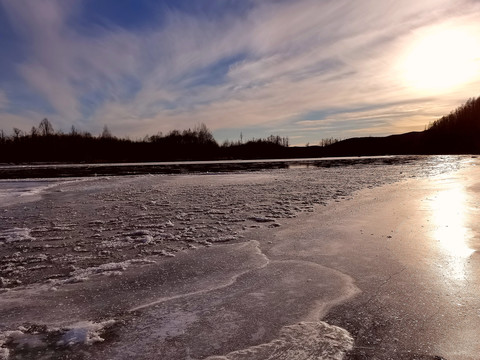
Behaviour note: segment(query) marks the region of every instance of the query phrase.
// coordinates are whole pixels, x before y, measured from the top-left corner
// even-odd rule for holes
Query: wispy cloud
[[[0,111],[6,109],[8,104],[8,99],[6,93],[4,91],[0,90]]]
[[[343,138],[348,134],[365,134],[422,128],[437,109],[455,105],[466,96],[475,96],[475,83],[452,94],[437,94],[436,101],[419,102],[426,94],[416,94],[404,84],[398,71],[398,63],[406,47],[419,29],[440,25],[445,22],[458,23],[466,21],[480,31],[480,9],[477,3],[464,0],[388,1],[373,0],[321,2],[312,0],[290,1],[251,1],[249,9],[238,13],[228,12],[216,17],[201,16],[172,9],[162,11],[158,24],[144,28],[128,29],[110,23],[85,25],[78,21],[84,15],[81,2],[53,0],[1,0],[3,7],[23,40],[28,55],[16,68],[28,87],[33,89],[50,104],[52,111],[48,114],[58,126],[68,129],[72,124],[91,131],[99,131],[105,123],[117,134],[136,136],[187,127],[203,122],[213,129],[289,129],[292,137],[307,129],[317,129],[319,138],[332,135]],[[317,119],[314,127],[305,116],[316,111],[324,111],[326,117]]]

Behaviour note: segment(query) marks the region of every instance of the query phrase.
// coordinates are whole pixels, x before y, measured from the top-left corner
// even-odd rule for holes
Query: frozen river
[[[367,241],[349,232],[356,220],[370,215],[358,203],[368,198],[375,210],[375,194],[394,199],[397,190],[407,198],[419,185],[475,167],[477,160],[469,157],[431,156],[348,160],[342,163],[332,162],[330,166],[294,166],[265,170],[165,175],[105,176],[62,179],[0,180],[0,244],[2,255],[0,266],[1,285],[0,302],[0,353],[4,358],[135,359],[315,359],[370,358],[377,353],[387,359],[391,352],[400,351],[431,359],[448,350],[426,348],[430,340],[418,346],[393,333],[399,329],[390,323],[392,334],[385,346],[372,340],[373,330],[363,333],[360,320],[351,314],[367,308],[361,300],[380,290],[382,282],[401,268],[384,252],[386,244],[396,238],[391,233],[372,231]],[[381,205],[382,212],[368,222],[380,226],[395,218],[396,204],[391,202]],[[404,343],[392,348],[393,337]],[[347,232],[339,236],[339,228]],[[426,190],[416,195],[426,196]]]

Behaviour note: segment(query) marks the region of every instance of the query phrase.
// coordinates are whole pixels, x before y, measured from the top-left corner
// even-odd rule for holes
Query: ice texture
[[[354,161],[344,166],[298,168],[226,174],[167,175],[97,178],[60,182],[44,191],[43,197],[26,205],[22,203],[5,207],[0,213],[0,242],[3,255],[0,261],[0,278],[9,279],[1,282],[4,288],[72,277],[72,268],[79,279],[94,269],[104,273],[119,274],[125,269],[119,268],[117,272],[102,270],[102,266],[151,257],[173,257],[178,251],[193,251],[201,247],[209,247],[217,243],[243,241],[245,232],[260,227],[278,227],[283,223],[279,220],[295,217],[302,212],[312,212],[315,207],[350,197],[358,190],[412,177],[436,174],[459,166],[460,162],[447,157],[400,157],[369,162]]]
[[[252,360],[275,359],[304,360],[341,360],[347,351],[353,348],[353,339],[347,331],[341,328],[330,325],[324,322],[304,322],[294,325],[286,326],[281,330],[279,338],[267,343],[245,349],[232,352],[224,356],[212,356],[205,359],[207,360]]]
[[[117,322],[108,319],[120,315],[136,330],[135,336],[145,335],[152,346],[167,347],[166,359],[178,359],[178,346],[169,340],[186,336],[183,332],[197,326],[204,330],[205,319],[211,319],[210,335],[217,337],[221,346],[226,333],[233,337],[240,326],[255,330],[250,333],[252,341],[223,352],[205,352],[204,356],[211,354],[228,354],[215,359],[262,359],[272,353],[287,359],[341,359],[354,341],[346,331],[322,322],[302,322],[305,309],[298,306],[288,307],[284,290],[292,286],[290,296],[305,295],[313,302],[328,289],[338,287],[338,278],[323,277],[313,284],[326,287],[319,292],[310,282],[311,274],[300,283],[298,275],[307,276],[305,271],[315,265],[277,261],[267,266],[269,262],[257,245],[242,259],[240,248],[254,246],[248,232],[281,226],[301,213],[314,211],[316,207],[351,197],[358,190],[413,177],[434,175],[460,167],[462,162],[446,157],[402,157],[366,163],[353,161],[345,166],[317,167],[224,174],[166,175],[99,178],[59,183],[41,193],[35,201],[13,203],[0,209],[0,246],[2,250],[0,261],[0,300],[11,309],[27,304],[33,309],[25,309],[26,318],[16,318],[16,312],[4,312],[10,323],[0,323],[0,359],[15,358],[23,353],[35,359],[35,352],[40,352],[43,358],[60,358],[58,352],[99,347]],[[249,299],[244,304],[271,304],[278,300],[290,317],[295,315],[295,321],[280,324],[269,337],[262,333],[262,326],[251,326],[237,314],[238,296],[232,296],[232,287]],[[44,304],[65,302],[62,311],[76,316],[71,325],[31,324],[16,328],[31,316],[41,316],[34,311],[38,296]],[[94,294],[103,294],[103,285],[120,284],[123,292],[106,294],[114,299],[104,299],[107,304],[103,309],[101,301],[95,305],[95,310],[114,311],[127,293],[135,302],[129,312],[118,306],[119,313],[95,313],[96,317],[90,319],[85,312],[89,307],[86,288],[100,286]],[[217,250],[226,247],[237,248],[232,257],[213,256],[207,263],[211,268],[210,288],[206,285],[202,262]],[[138,279],[151,268],[172,270],[155,273],[154,282],[141,284]],[[148,310],[154,321],[144,329],[138,327]],[[186,253],[190,260],[179,275],[178,265]],[[162,282],[178,276],[171,284],[171,294],[167,294]],[[232,307],[230,311],[214,308],[226,302]],[[185,310],[190,305],[189,316],[175,307],[180,303]],[[262,277],[252,282],[255,271],[263,273]],[[263,310],[254,307],[259,312],[251,316],[256,319],[262,316]],[[216,298],[202,295],[226,291]],[[141,358],[152,358],[153,350],[148,350]],[[77,294],[78,290],[83,297],[70,296],[68,306],[66,294]],[[268,273],[277,280],[263,283]],[[253,260],[253,270],[241,268]],[[297,266],[296,272],[278,272],[279,268],[291,270]],[[197,263],[194,257],[201,252],[204,256]],[[225,274],[226,269],[233,265],[234,273]],[[316,269],[312,274],[323,273],[328,269]],[[78,305],[77,312],[71,312],[70,305]],[[215,328],[222,323],[221,332],[215,334]],[[161,339],[152,338],[152,328]],[[259,288],[252,290],[252,283],[258,284]],[[270,317],[263,325],[273,323]],[[326,283],[336,278],[334,285]],[[123,359],[132,357],[122,353]]]

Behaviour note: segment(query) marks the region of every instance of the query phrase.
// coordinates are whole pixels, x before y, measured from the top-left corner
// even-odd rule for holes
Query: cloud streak
[[[298,135],[316,129],[318,137],[381,134],[420,129],[434,117],[442,114],[437,110],[455,106],[467,97],[475,96],[478,79],[448,94],[435,94],[434,102],[429,95],[416,93],[403,82],[398,64],[407,46],[420,29],[445,24],[467,23],[480,33],[480,8],[475,2],[431,0],[421,2],[410,0],[399,2],[374,0],[322,2],[310,0],[292,1],[251,1],[248,10],[226,12],[214,17],[172,9],[162,9],[158,24],[134,29],[107,22],[87,26],[80,21],[85,15],[80,2],[53,0],[1,0],[2,6],[20,37],[28,55],[16,68],[26,88],[33,90],[52,107],[43,111],[57,126],[68,129],[71,125],[98,133],[105,123],[118,135],[140,136],[173,129],[191,127],[202,121],[214,130],[241,129],[264,131],[279,129],[287,130],[289,136],[312,142],[307,135]],[[306,117],[313,112],[324,112],[324,118],[315,119],[315,127]],[[25,103],[24,111],[41,113],[43,109],[31,108]],[[7,113],[0,91],[0,113]],[[23,116],[17,108],[15,116]],[[11,124],[2,119],[2,126]]]

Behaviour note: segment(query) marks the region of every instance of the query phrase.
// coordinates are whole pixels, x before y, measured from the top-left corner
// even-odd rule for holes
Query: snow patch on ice
[[[70,282],[80,282],[89,279],[89,277],[93,275],[104,274],[120,273],[126,270],[129,265],[129,261],[114,263],[108,263],[102,264],[98,266],[85,268],[86,269],[76,269],[70,273]]]
[[[105,224],[105,221],[103,220],[95,219],[97,220],[93,220],[89,222],[89,225],[101,225]]]
[[[45,191],[57,185],[60,181],[56,180],[45,180],[38,179],[36,180],[0,180],[0,207],[3,207],[11,205],[24,203],[35,200]]]
[[[26,333],[20,330],[16,330],[14,331],[8,331],[4,333],[5,344],[9,344],[13,346],[18,349],[36,349],[43,348],[47,347],[47,344],[39,333]]]
[[[262,223],[267,222],[274,222],[275,220],[275,219],[267,217],[259,216],[253,216],[255,217],[250,217],[247,219],[254,221]]]
[[[216,238],[210,238],[209,241],[212,242],[217,242],[215,243],[224,242],[228,242],[232,241],[237,240],[238,237],[234,235],[223,235],[225,236],[220,236]]]
[[[283,327],[280,333],[280,337],[268,343],[232,352],[224,356],[211,356],[205,360],[256,360],[276,358],[295,360],[340,360],[344,358],[346,352],[353,348],[354,341],[350,334],[344,329],[330,325],[324,322],[302,322],[297,324]]]
[[[19,228],[15,227],[15,228],[0,231],[0,243],[8,243],[20,241],[32,241],[36,239],[30,235],[32,230],[28,228]]]
[[[88,280],[92,276],[105,275],[109,276],[120,275],[132,264],[144,265],[155,264],[156,262],[152,260],[146,259],[132,259],[126,261],[114,263],[108,263],[102,264],[98,266],[90,267],[82,269],[75,269],[70,273],[70,277],[68,279],[61,281],[56,281],[59,283],[73,283],[82,282]]]
[[[64,332],[61,338],[57,343],[58,346],[70,346],[78,344],[91,345],[97,342],[102,342],[105,340],[101,336],[104,331],[108,328],[114,325],[116,321],[112,319],[98,323],[89,321],[85,321],[79,322],[66,328],[63,328]]]
[[[165,222],[164,226],[169,227],[173,227],[175,226],[173,222],[171,220],[167,220],[169,221]]]
[[[154,238],[149,230],[136,230],[132,232],[130,232],[125,234],[125,239],[128,241],[132,241],[145,244],[148,244],[154,241]]]
[[[10,353],[9,349],[2,347],[0,347],[0,356],[0,360],[8,360]],[[0,342],[0,346],[1,346],[1,340]]]
[[[21,281],[17,279],[12,279],[1,277],[0,278],[0,288],[6,288],[12,286],[16,286],[21,284]]]
[[[101,322],[83,321],[70,325],[59,328],[54,327],[50,328],[45,325],[32,325],[28,328],[20,327],[17,330],[0,332],[0,360],[7,360],[11,358],[11,353],[20,350],[20,351],[33,352],[38,356],[37,352],[50,348],[57,349],[70,347],[76,345],[91,345],[105,340],[102,336],[106,330],[116,324],[116,320],[111,319]]]
[[[159,252],[162,256],[171,257],[176,257],[174,256],[176,255],[171,252],[169,252],[165,250],[160,250],[160,252]]]

